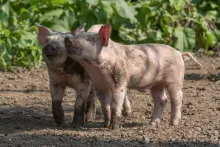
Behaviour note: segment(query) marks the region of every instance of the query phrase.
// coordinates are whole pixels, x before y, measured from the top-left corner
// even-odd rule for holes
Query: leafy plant
[[[0,70],[11,70],[13,66],[36,67],[40,67],[42,64],[42,55],[41,48],[37,40],[37,29],[34,24],[37,22],[50,28],[55,31],[67,32],[87,22],[86,29],[95,24],[110,22],[112,26],[112,39],[126,44],[139,43],[162,43],[170,45],[179,50],[183,51],[188,50],[193,51],[197,51],[202,48],[208,53],[208,48],[212,47],[218,42],[220,42],[220,13],[219,0],[147,0],[149,1],[141,0],[119,0],[50,0],[46,1],[40,0],[26,0],[22,1],[10,0],[0,0]]]

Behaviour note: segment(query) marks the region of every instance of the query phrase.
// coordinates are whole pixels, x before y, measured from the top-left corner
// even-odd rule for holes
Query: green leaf
[[[100,0],[86,0],[87,3],[93,5],[98,5],[99,1]]]
[[[0,5],[0,10],[1,10],[8,15],[6,16],[9,16],[9,2],[11,1],[6,1],[4,4]]]
[[[150,23],[144,20],[146,20],[146,16],[148,13],[152,13],[151,12],[149,5],[145,4],[143,4],[140,8],[140,9],[137,15],[137,18],[141,25],[145,26],[147,23]]]
[[[207,47],[211,46],[216,43],[217,40],[215,36],[211,31],[207,30],[205,34],[206,34],[206,41]]]
[[[183,10],[186,2],[186,0],[175,0],[173,3],[174,8],[178,11]]]
[[[65,0],[49,0],[50,5],[51,4],[54,4],[61,5],[65,3]]]
[[[101,1],[101,7],[105,12],[108,20],[109,19],[112,17],[112,16],[114,12],[114,11],[111,5],[113,3],[110,1]]]
[[[135,17],[135,15],[138,13],[134,10],[136,9],[132,6],[128,6],[128,5],[125,1],[121,0],[116,2],[115,3],[114,7],[116,8],[117,14],[123,18],[125,18],[130,19],[131,23],[133,23],[137,21]]]
[[[59,22],[58,20],[58,24],[55,24],[51,26],[51,29],[55,31],[63,32],[67,32],[71,31],[60,23]]]
[[[41,23],[49,19],[53,19],[54,17],[59,18],[62,14],[64,11],[63,9],[58,9],[56,10],[52,10],[46,13],[45,12],[43,16],[41,16],[41,18],[39,19],[40,23]]]
[[[176,41],[174,42],[174,46],[175,48],[180,50],[181,51],[188,50],[192,50],[195,46],[195,33],[193,29],[189,28],[186,28],[178,27],[174,29],[174,36],[176,37]]]
[[[219,41],[220,43],[220,30],[215,29],[214,32],[218,43]]]

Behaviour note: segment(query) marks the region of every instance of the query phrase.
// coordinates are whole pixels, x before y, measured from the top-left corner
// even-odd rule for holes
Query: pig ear
[[[70,48],[72,45],[72,41],[71,43],[70,37],[65,37],[64,39],[64,43],[66,48]]]
[[[37,23],[34,24],[38,27],[38,39],[41,45],[44,45],[46,42],[47,36],[51,34],[52,32],[50,29],[44,26],[40,25]]]
[[[99,34],[103,41],[103,46],[106,46],[104,47],[108,46],[108,42],[111,34],[111,25],[110,24],[106,24],[100,28],[99,33]]]
[[[71,31],[71,34],[74,36],[82,33],[86,31],[85,30],[86,23],[82,24],[84,25],[78,27],[75,29]]]

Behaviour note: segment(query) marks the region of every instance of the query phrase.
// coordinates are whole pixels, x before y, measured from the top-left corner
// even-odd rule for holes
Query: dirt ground
[[[202,70],[191,60],[186,62],[186,71],[183,91],[184,95],[182,114],[182,118],[179,126],[173,127],[169,126],[170,106],[170,102],[167,103],[163,116],[163,120],[158,127],[153,127],[149,125],[153,104],[152,99],[148,93],[142,93],[132,90],[128,91],[128,95],[132,106],[132,115],[123,119],[123,128],[116,130],[107,129],[102,127],[103,123],[103,116],[98,101],[97,116],[96,121],[87,123],[83,129],[77,130],[71,128],[71,123],[73,115],[73,107],[75,99],[75,92],[71,89],[67,89],[65,94],[63,106],[65,110],[66,125],[62,127],[57,127],[54,122],[51,111],[51,100],[50,96],[47,69],[34,69],[30,70],[18,69],[13,73],[3,72],[0,73],[0,147],[9,146],[26,147],[35,146],[50,147],[54,146],[99,147],[114,147],[119,146],[124,147],[159,146],[172,147],[181,146],[199,147],[206,146],[220,147],[220,84],[216,82],[218,74],[220,74],[220,57],[214,58],[202,57],[197,59],[205,66]]]

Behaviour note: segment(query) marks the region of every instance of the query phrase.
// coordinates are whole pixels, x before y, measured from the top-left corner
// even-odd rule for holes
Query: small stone
[[[15,87],[11,84],[10,84],[6,87],[11,88]]]
[[[151,140],[147,137],[144,137],[144,139],[145,143],[149,143],[150,141]]]
[[[219,135],[219,131],[218,130],[214,130],[214,132],[213,132],[215,136],[218,136]]]
[[[196,132],[197,131],[200,131],[203,130],[199,127],[195,127]]]
[[[151,140],[147,137],[145,136],[144,135],[141,141],[139,141],[139,143],[144,144],[148,144],[150,141]]]
[[[183,120],[187,120],[189,118],[187,116],[183,116],[182,118]]]

